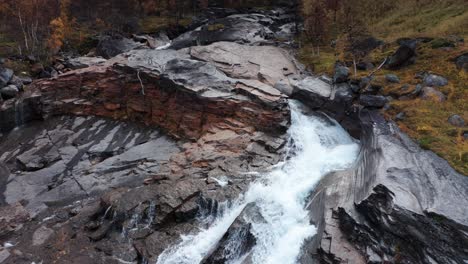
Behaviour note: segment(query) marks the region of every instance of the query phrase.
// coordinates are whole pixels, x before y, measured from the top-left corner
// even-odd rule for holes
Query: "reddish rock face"
[[[283,96],[264,96],[237,89],[237,85],[233,84],[231,93],[227,95],[206,96],[189,88],[181,86],[177,82],[166,77],[136,70],[129,73],[112,66],[97,66],[79,70],[73,71],[53,79],[36,81],[33,85],[33,89],[38,89],[42,93],[43,109],[47,115],[72,114],[77,115],[93,115],[122,120],[141,122],[151,126],[158,126],[174,137],[196,140],[215,126],[233,130],[240,130],[250,127],[270,133],[284,131],[289,115],[286,100]]]

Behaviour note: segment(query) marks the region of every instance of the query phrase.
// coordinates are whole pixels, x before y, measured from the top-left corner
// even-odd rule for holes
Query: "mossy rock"
[[[446,39],[440,38],[436,38],[430,42],[431,46],[433,49],[442,48],[451,47],[455,47],[455,43],[453,41]]]

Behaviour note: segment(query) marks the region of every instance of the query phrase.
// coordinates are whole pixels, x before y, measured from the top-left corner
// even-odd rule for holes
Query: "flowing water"
[[[329,172],[349,168],[354,162],[358,153],[358,144],[347,134],[345,130],[334,121],[315,116],[305,116],[299,109],[299,105],[295,102],[291,102],[291,126],[289,130],[288,158],[269,173],[262,176],[260,180],[252,184],[244,195],[238,198],[236,202],[207,229],[201,231],[197,234],[182,237],[182,242],[164,251],[158,258],[157,264],[199,264],[203,259],[216,245],[247,204],[254,203],[259,209],[263,219],[259,221],[247,219],[252,225],[252,230],[257,242],[249,256],[254,264],[295,264],[305,240],[315,235],[316,229],[310,222],[309,211],[305,208],[307,197],[321,178]],[[230,261],[232,263],[242,263],[242,258]]]

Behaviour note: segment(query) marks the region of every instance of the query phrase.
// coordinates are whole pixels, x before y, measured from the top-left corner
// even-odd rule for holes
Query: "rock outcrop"
[[[311,196],[310,205],[312,219],[318,226],[319,234],[306,245],[302,263],[307,263],[316,257],[310,252],[317,252],[321,263],[375,263],[390,262],[413,263],[461,263],[468,258],[466,247],[468,240],[466,234],[468,222],[464,208],[468,205],[466,197],[468,193],[468,178],[454,171],[446,161],[429,151],[423,150],[398,129],[394,123],[385,121],[379,114],[372,112],[362,112],[361,117],[363,132],[361,139],[362,148],[359,161],[354,170],[338,172],[326,177]]]

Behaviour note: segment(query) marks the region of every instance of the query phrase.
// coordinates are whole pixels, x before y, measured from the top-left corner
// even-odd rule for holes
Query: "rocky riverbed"
[[[317,228],[316,234],[304,240],[295,259],[288,259],[292,263],[463,263],[468,260],[468,199],[468,179],[456,172],[443,160],[430,151],[423,150],[396,127],[392,121],[386,120],[377,112],[387,101],[374,92],[363,93],[347,82],[347,77],[333,79],[311,75],[295,60],[292,49],[295,15],[291,9],[280,9],[239,13],[215,11],[217,15],[197,20],[198,25],[172,40],[141,38],[110,40],[99,46],[107,59],[90,57],[69,59],[67,70],[51,78],[36,80],[23,91],[3,102],[0,108],[0,202],[0,263],[155,263],[162,253],[181,243],[182,235],[195,235],[202,229],[210,229],[216,221],[232,211],[235,202],[253,183],[293,157],[288,129],[291,125],[291,110],[288,100],[295,99],[302,102],[301,113],[308,116],[321,111],[339,122],[323,117],[330,126],[341,126],[356,139],[347,141],[360,145],[359,155],[350,168],[328,173],[306,197],[303,208],[308,210],[307,222]],[[235,214],[212,248],[207,248],[202,263],[226,263],[232,256],[226,256],[230,241],[234,241],[242,256],[253,250],[258,237],[243,216],[266,220],[254,203]],[[248,256],[242,263],[256,260]],[[381,99],[383,105],[374,104]]]

